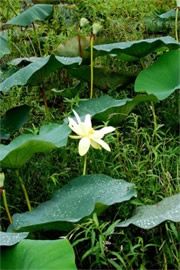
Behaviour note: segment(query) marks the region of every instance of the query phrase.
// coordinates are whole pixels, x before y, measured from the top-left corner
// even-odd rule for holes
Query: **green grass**
[[[178,134],[178,94],[174,93],[166,100],[155,104],[155,111],[157,118],[157,130],[154,129],[154,120],[150,103],[140,105],[123,121],[114,134],[106,135],[106,141],[110,144],[112,151],[109,153],[104,150],[100,151],[89,151],[87,165],[88,174],[104,173],[114,178],[123,179],[135,184],[138,194],[137,198],[123,204],[112,206],[100,217],[93,216],[68,235],[75,248],[78,269],[180,269],[180,264],[178,258],[178,226],[171,222],[167,222],[149,231],[145,231],[132,226],[125,229],[115,229],[114,233],[105,235],[107,228],[118,219],[123,220],[131,216],[133,209],[140,205],[156,203],[166,196],[170,196],[179,192],[178,165],[179,141]],[[73,15],[76,21],[71,27],[67,28],[65,24],[59,26],[57,13],[53,23],[39,24],[38,31],[40,37],[48,34],[49,40],[45,42],[43,51],[44,55],[52,52],[63,39],[73,35],[75,27],[80,17],[86,17],[93,22],[100,21],[104,27],[102,34],[108,38],[117,41],[123,41],[139,39],[149,37],[144,24],[144,17],[151,16],[154,9],[161,8],[167,10],[174,7],[174,1],[116,0],[105,1],[95,0],[78,1]],[[82,174],[83,166],[83,159],[78,155],[77,144],[74,140],[69,139],[67,147],[47,154],[37,154],[21,169],[21,173],[28,189],[30,199],[33,207],[50,198],[53,192],[67,183],[73,178]],[[12,107],[26,103],[32,107],[32,113],[31,120],[13,136],[29,132],[37,132],[38,128],[45,123],[52,122],[61,123],[63,119],[71,110],[73,105],[79,101],[79,97],[65,103],[62,97],[56,97],[47,91],[50,113],[46,115],[39,89],[28,87],[15,87],[6,95],[2,95],[0,103],[1,113]],[[33,55],[33,43],[37,54],[39,55],[35,37],[31,28],[26,31],[18,32],[20,36],[14,36],[13,32],[10,32],[12,54],[3,58],[2,64],[13,58]],[[26,203],[14,172],[10,170],[4,170],[6,177],[5,187],[7,191],[8,202],[11,213],[27,211]],[[66,84],[62,72],[51,76],[50,80],[46,84],[48,89],[54,84],[61,89]],[[115,91],[110,89],[108,93],[117,98],[131,97],[133,90],[133,84],[127,88],[119,89]],[[101,60],[100,64],[110,66],[114,69],[118,69],[122,62],[113,60],[109,57]],[[41,239],[47,238],[52,239],[62,236],[60,232],[44,232],[35,234]],[[3,205],[1,205],[1,224],[3,231],[7,228],[8,222]],[[8,3],[2,1],[5,6],[1,19],[6,21],[14,15],[10,9],[7,13]],[[81,93],[80,98],[87,98],[90,92],[87,85]],[[125,69],[138,71],[141,67],[137,64],[131,66],[127,64]],[[96,89],[95,96],[101,95],[100,89]],[[104,124],[94,121],[93,125],[98,126]],[[18,51],[14,44],[20,49],[21,56]],[[19,1],[14,2],[19,8]],[[174,34],[172,29],[168,34]]]

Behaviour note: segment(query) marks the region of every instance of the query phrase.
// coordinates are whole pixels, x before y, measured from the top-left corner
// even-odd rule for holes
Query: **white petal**
[[[101,147],[98,143],[93,140],[90,140],[90,143],[93,148],[97,149],[101,149]]]
[[[77,123],[81,123],[81,120],[79,116],[75,110],[73,110],[73,112],[76,118],[77,122]]]
[[[78,146],[79,150],[78,148],[80,156],[84,156],[88,151],[90,146],[90,139],[87,137],[85,137],[81,139],[79,143],[79,148]]]
[[[104,135],[112,132],[116,129],[115,128],[111,126],[107,127],[105,127],[99,130],[99,132],[103,133]]]
[[[84,122],[82,122],[79,124],[80,130],[81,128],[81,133],[83,136],[87,136],[89,132],[89,128],[90,129]]]
[[[102,146],[105,150],[110,151],[111,151],[111,150],[108,144],[104,141],[100,139],[96,139],[98,140],[94,140],[95,142]]]
[[[92,125],[91,118],[90,114],[87,114],[85,117],[85,122],[84,122],[86,125],[87,126],[90,128],[92,128]]]
[[[93,132],[95,133],[90,135],[90,139],[91,139],[95,140],[100,139],[104,137],[104,132],[103,134],[100,130],[96,130]]]
[[[79,124],[76,123],[73,119],[69,117],[68,119],[69,121],[69,126],[76,134],[80,135],[84,134],[83,133],[79,125]]]

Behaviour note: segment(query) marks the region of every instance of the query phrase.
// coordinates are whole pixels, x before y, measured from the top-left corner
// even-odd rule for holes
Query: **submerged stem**
[[[84,158],[84,163],[83,172],[83,176],[86,175],[86,171],[87,163],[87,153]]]
[[[91,39],[91,82],[90,97],[92,100],[93,96],[93,82],[94,78],[92,77],[94,77],[93,70],[93,64],[94,66],[93,59],[93,47],[94,37],[92,34]]]
[[[23,190],[27,204],[29,211],[32,211],[32,209],[28,194],[24,183],[22,178],[19,173],[19,170],[16,170],[16,174]]]
[[[6,192],[4,188],[2,192],[3,198],[3,200],[6,212],[9,220],[10,224],[12,224],[12,219],[9,209],[6,197]]]

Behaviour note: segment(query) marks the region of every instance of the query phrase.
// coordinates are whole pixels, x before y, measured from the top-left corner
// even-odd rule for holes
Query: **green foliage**
[[[35,62],[33,58],[33,63],[30,64],[21,69],[5,80],[1,83],[0,84],[0,91],[7,92],[12,87],[18,85],[24,85],[28,84],[33,85],[38,85],[43,84],[44,80],[46,80],[51,73],[58,69],[62,69],[66,66],[75,66],[81,63],[81,59],[79,57],[75,58],[66,58],[52,55],[42,58],[38,58]]]
[[[12,264],[14,269],[20,270],[23,269],[31,270],[38,269],[50,269],[57,270],[62,269],[73,270],[77,269],[75,265],[75,258],[73,250],[68,240],[67,239],[59,240],[31,240],[23,240],[18,244],[16,246],[7,248],[2,250],[1,255],[1,263],[2,269],[12,269]]]
[[[75,269],[73,252],[67,240],[63,240],[71,249],[70,254],[64,247],[60,248],[60,241],[51,241],[66,236],[70,240],[75,248],[76,258],[78,269],[180,269],[178,246],[179,234],[175,219],[167,218],[166,212],[169,206],[171,214],[175,209],[174,205],[169,203],[170,198],[174,198],[178,192],[178,128],[179,124],[177,115],[178,93],[172,89],[178,85],[178,79],[174,79],[179,68],[176,67],[177,59],[170,65],[168,55],[178,54],[179,43],[169,36],[178,38],[178,10],[173,3],[167,0],[162,1],[150,0],[125,1],[121,0],[85,0],[81,1],[69,0],[64,4],[56,0],[12,1],[1,0],[2,11],[0,15],[2,30],[8,32],[9,52],[1,60],[0,80],[1,112],[2,117],[9,109],[27,104],[31,107],[31,118],[24,127],[12,134],[12,140],[0,146],[1,153],[6,152],[6,157],[2,157],[6,179],[3,185],[6,191],[9,210],[13,217],[14,224],[9,226],[5,204],[0,207],[3,231],[12,232],[12,237],[8,233],[10,242],[14,240],[13,226],[18,227],[20,217],[19,230],[36,231],[28,235],[31,240],[23,240],[14,247],[3,247],[3,262],[9,270],[14,264],[17,269],[47,268],[62,269]],[[105,141],[111,146],[111,152],[89,150],[87,165],[88,176],[80,177],[83,167],[83,161],[78,154],[77,141],[72,140],[66,145],[69,129],[66,124],[63,129],[57,124],[67,120],[73,108],[80,113],[82,120],[88,112],[93,118],[93,129],[98,129],[107,125],[116,125],[115,133],[106,135]],[[94,99],[89,99],[89,83],[93,73],[90,74],[90,54],[89,43],[93,25],[102,25],[102,30],[95,39],[94,52],[94,81]],[[155,70],[147,77],[152,79],[143,91],[153,90],[158,86],[158,90],[150,95],[134,95],[133,77],[138,75],[137,79],[151,68]],[[138,227],[126,227],[116,228],[117,224],[123,224],[134,218],[140,219],[144,218],[162,222],[147,232]],[[19,184],[9,165],[22,166],[19,179],[24,192],[25,183],[34,211],[25,213],[27,207]],[[7,31],[9,21],[18,20],[30,27],[14,27]],[[130,189],[121,191],[119,185],[120,179],[125,179]],[[51,9],[42,9],[42,5],[33,6],[34,3],[55,4]],[[79,28],[81,18],[87,18],[89,26]],[[40,126],[47,127],[47,137],[38,133]],[[49,110],[45,110],[38,89],[43,93],[43,101],[47,100]],[[164,56],[169,72],[164,62],[162,67],[154,68]],[[104,175],[114,184],[113,189],[105,183]],[[126,196],[128,192],[135,195],[134,184],[138,195],[136,199]],[[55,52],[58,48],[64,57],[58,57]],[[169,204],[164,211],[160,209],[165,202]],[[57,144],[67,146],[60,152]],[[133,209],[137,207],[137,214],[131,218]],[[123,195],[128,199],[119,205]],[[2,51],[7,53],[7,42]],[[97,182],[91,181],[95,173]],[[62,258],[66,265],[58,263]],[[156,102],[163,96],[163,102]],[[165,70],[164,81],[161,76]],[[73,184],[75,180],[79,181],[77,185]],[[75,192],[69,188],[75,186]],[[154,207],[157,215],[154,219]],[[73,259],[65,256],[71,254]],[[164,15],[170,18],[159,18]],[[83,56],[73,58],[68,56]],[[42,253],[43,259],[39,260]]]
[[[0,53],[0,57],[1,59],[4,55],[9,54],[10,54],[10,50],[8,48],[8,41],[4,33],[2,32],[0,32],[0,49],[1,47]]]
[[[133,185],[126,182],[126,181],[117,179],[117,180],[111,178],[105,175],[88,175],[79,177],[72,180],[66,185],[61,189],[55,193],[52,199],[39,205],[36,209],[31,212],[27,212],[23,214],[15,214],[13,217],[13,229],[17,231],[33,231],[45,229],[64,230],[69,230],[73,228],[73,223],[76,223],[81,220],[85,217],[89,216],[93,211],[100,213],[109,206],[118,203],[129,200],[131,197],[136,196],[136,193]]]
[[[166,198],[154,205],[140,206],[142,207],[137,208],[134,214],[131,218],[126,221],[122,222],[116,226],[119,227],[126,227],[132,224],[144,229],[151,229],[163,222],[167,220],[170,220],[176,222],[180,222],[180,193]]]
[[[19,233],[3,232],[0,231],[0,240],[1,238],[0,246],[12,246],[18,243],[25,238],[27,238],[27,237],[29,233],[27,232]]]
[[[30,117],[29,112],[30,114],[30,107],[26,105],[22,105],[22,106],[15,107],[7,111],[3,118],[0,118],[0,140],[5,140],[9,139],[10,136],[21,127],[28,121]]]
[[[55,124],[49,124],[41,127],[39,133],[39,135],[25,134],[15,138],[9,145],[0,144],[0,156],[1,166],[7,168],[14,168],[14,169],[22,167],[35,153],[42,152],[46,152],[58,148],[66,146],[68,137],[69,133],[70,135],[70,130],[66,124],[61,125]]]
[[[7,25],[10,25],[23,26],[25,27],[30,25],[36,21],[43,21],[51,16],[53,11],[53,6],[44,4],[42,5],[37,4],[28,9],[17,16],[6,22]]]
[[[95,49],[96,56],[100,56],[110,54],[116,54],[121,56],[122,53],[129,56],[134,57],[134,60],[145,56],[162,47],[167,47],[171,49],[176,49],[180,46],[176,40],[169,36],[165,36],[167,37],[162,37],[150,39],[141,40],[137,41],[124,42],[107,44],[100,45],[94,46],[94,51]]]
[[[158,61],[146,69],[141,72],[137,77],[135,83],[135,91],[138,92],[146,92],[146,93],[155,95],[159,100],[162,100],[166,98],[170,95],[176,90],[180,88],[179,73],[180,73],[179,62],[180,54],[180,50],[174,50],[164,54],[160,57],[159,57]]]
[[[109,123],[113,125],[118,126],[121,121],[125,119],[128,115],[134,108],[137,105],[142,102],[151,101],[157,102],[157,98],[152,95],[139,95],[131,99],[128,98],[120,100],[113,99],[112,97],[105,95],[107,96],[102,96],[98,98],[80,102],[77,108],[76,106],[75,109],[80,116],[80,117],[84,118],[86,114],[90,114],[93,118],[98,120],[101,121],[109,121]]]
[[[119,87],[121,87],[133,81],[134,77],[133,75],[129,74],[126,72],[118,72],[112,71],[109,69],[94,67],[94,85],[98,88],[104,90],[111,89],[115,89]],[[78,79],[89,83],[90,81],[90,67],[88,66],[83,65],[78,68],[74,69],[70,69],[68,70],[68,74]]]

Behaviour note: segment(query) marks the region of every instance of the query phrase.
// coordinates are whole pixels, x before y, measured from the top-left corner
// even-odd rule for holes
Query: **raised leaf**
[[[132,81],[134,77],[131,75],[127,73],[123,72],[117,72],[109,70],[109,69],[94,67],[94,85],[99,88],[104,90],[108,90],[110,88],[115,88],[120,87]],[[90,66],[80,66],[79,68],[73,69],[69,69],[67,73],[74,77],[75,77],[80,80],[87,82],[90,82],[91,78],[91,75]]]
[[[176,49],[180,47],[180,45],[176,40],[169,36],[165,36],[167,37],[161,37],[150,39],[139,40],[137,41],[123,42],[107,44],[99,45],[94,46],[94,49],[96,56],[100,56],[110,54],[117,54],[115,55],[122,54],[122,53],[128,55],[135,57],[134,59],[137,59],[145,56],[149,54],[159,48],[163,47],[167,47],[171,49]]]
[[[3,32],[0,32],[0,57],[1,59],[4,55],[9,54],[10,54],[10,50],[8,48],[8,41],[5,36]]]
[[[21,135],[15,138],[10,144],[6,145],[0,144],[0,163],[2,167],[9,168],[19,168],[23,166],[35,153],[42,152],[46,152],[61,147],[66,146],[67,141],[70,131],[69,127],[65,124],[61,125],[57,124],[48,124],[41,127],[40,130],[39,135],[27,134]]]
[[[10,246],[14,245],[18,243],[22,240],[27,237],[29,233],[28,232],[20,233],[5,232],[1,232],[0,230],[0,246]]]
[[[168,11],[159,15],[158,17],[162,19],[171,19],[169,18],[174,19],[176,15],[176,10],[174,9],[172,9]]]
[[[95,209],[98,213],[102,211],[109,206],[118,203],[129,200],[133,196],[137,196],[133,185],[123,180],[117,179],[112,179],[111,177],[104,175],[87,175],[78,177],[72,180],[66,185],[61,189],[55,193],[51,200],[48,201],[41,204],[35,209],[31,212],[27,212],[22,214],[15,214],[13,217],[13,229],[17,231],[34,231],[44,229],[67,230],[72,229],[73,224],[90,215]]]
[[[9,139],[10,136],[21,127],[28,121],[30,117],[29,113],[30,111],[30,107],[27,105],[24,105],[16,107],[8,110],[3,118],[0,117],[0,139],[4,139],[5,140]]]
[[[2,249],[1,254],[1,266],[3,270],[7,269],[12,270],[12,265],[14,270],[36,270],[34,269],[43,270],[47,269],[56,270],[76,270],[75,261],[75,257],[73,249],[71,245],[67,239],[59,240],[31,240],[23,240],[15,246]]]
[[[153,205],[141,206],[136,209],[133,216],[129,219],[125,221],[118,224],[117,227],[126,227],[130,225],[130,224],[134,224],[134,225],[144,229],[149,229],[153,228],[163,222],[167,220],[170,220],[176,222],[180,222],[180,193],[169,197],[165,198],[161,201],[158,203]]]
[[[28,26],[35,22],[36,21],[43,21],[51,16],[53,11],[53,5],[43,4],[38,4],[31,7],[17,16],[9,20],[9,21],[5,23],[9,25],[25,26],[23,27]]]
[[[146,69],[141,72],[140,73],[136,79],[135,84],[135,91],[138,92],[146,92],[146,93],[155,95],[159,100],[162,100],[166,98],[174,92],[175,90],[180,88],[180,81],[179,77],[180,71],[179,61],[180,57],[180,50],[174,50],[166,53],[159,57],[158,61]]]
[[[152,95],[138,95],[132,99],[128,98],[117,100],[111,97],[106,95],[107,96],[102,96],[98,98],[86,100],[79,103],[78,107],[74,108],[83,120],[86,114],[90,114],[93,118],[98,120],[101,121],[109,121],[109,123],[115,126],[119,124],[120,122],[126,118],[129,113],[133,110],[135,106],[142,102],[153,101],[155,102],[158,101],[157,98]]]
[[[52,55],[42,58],[38,58],[37,60],[23,68],[22,68],[11,76],[2,82],[0,84],[0,91],[7,92],[11,87],[21,85],[38,85],[43,83],[48,77],[51,73],[58,69],[61,69],[70,66],[72,67],[81,64],[81,58],[79,57],[71,58],[65,57],[61,57]]]

